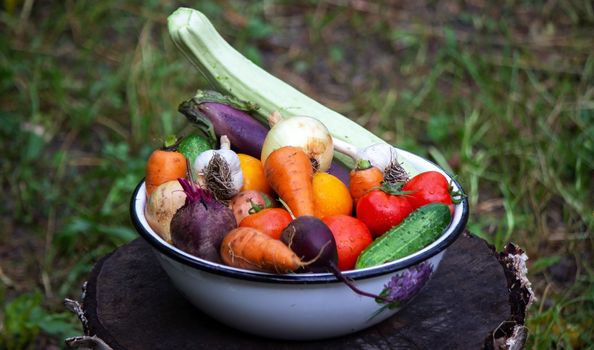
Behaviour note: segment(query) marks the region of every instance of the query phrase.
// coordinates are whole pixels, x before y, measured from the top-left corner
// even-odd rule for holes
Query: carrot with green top
[[[160,185],[166,182],[180,178],[186,178],[187,164],[185,156],[177,151],[178,140],[175,136],[171,135],[165,139],[163,147],[152,152],[147,162],[146,169],[146,175],[145,179],[147,195],[151,195],[154,190]]]
[[[372,166],[368,160],[361,160],[357,163],[357,167],[351,171],[350,175],[349,190],[355,204],[361,197],[372,190],[379,188],[384,178],[382,171],[379,168]]]

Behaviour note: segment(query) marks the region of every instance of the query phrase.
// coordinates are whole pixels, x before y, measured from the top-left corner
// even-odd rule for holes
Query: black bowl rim
[[[179,253],[164,244],[144,228],[135,209],[136,198],[145,179],[142,179],[134,190],[130,204],[130,213],[133,224],[141,236],[154,248],[159,252],[184,265],[200,270],[222,276],[256,282],[288,284],[311,284],[334,283],[343,283],[330,273],[312,274],[265,274],[237,269],[230,269],[222,265],[215,265],[202,260]],[[431,249],[425,251],[418,255],[389,264],[382,265],[377,267],[358,271],[354,270],[345,272],[345,276],[353,280],[364,280],[395,272],[413,266],[434,256],[443,251],[456,240],[459,235],[463,232],[466,226],[469,214],[469,208],[467,199],[460,185],[454,178],[449,176],[463,194],[461,218],[457,226],[451,234]]]

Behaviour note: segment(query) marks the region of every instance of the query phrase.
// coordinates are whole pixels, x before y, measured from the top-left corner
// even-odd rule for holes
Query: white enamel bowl
[[[446,249],[464,229],[468,216],[468,204],[466,200],[455,206],[452,222],[439,238],[429,246],[407,257],[378,266],[344,273],[348,278],[352,279],[359,289],[376,294],[382,292],[391,281],[392,291],[400,300],[389,308],[371,298],[358,295],[329,273],[276,275],[233,268],[201,259],[184,252],[163,240],[149,226],[144,215],[146,199],[144,181],[136,187],[131,202],[131,218],[140,235],[153,247],[156,257],[173,283],[198,309],[225,324],[246,332],[266,337],[297,340],[309,340],[340,336],[367,328],[392,316],[419,291],[437,269]],[[450,180],[450,176],[434,164],[409,152],[399,150],[399,158],[407,170],[414,169],[413,173],[431,170],[441,171]],[[460,185],[453,180],[454,189],[461,191]]]

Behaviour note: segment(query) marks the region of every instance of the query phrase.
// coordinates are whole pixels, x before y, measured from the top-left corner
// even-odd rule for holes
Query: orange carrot
[[[267,181],[271,187],[287,205],[295,217],[307,215],[311,216],[314,215],[313,184],[312,186],[313,169],[310,159],[300,147],[286,146],[273,151],[268,157],[265,162],[265,174]]]
[[[379,187],[384,178],[383,174],[379,168],[371,166],[370,162],[366,160],[362,160],[357,163],[357,168],[351,171],[350,174],[349,190],[355,204],[359,199],[368,192]]]
[[[293,251],[282,242],[267,235],[256,229],[248,227],[239,227],[229,232],[222,241],[220,252],[221,260],[229,266],[257,271],[283,273],[294,271],[304,265]]]
[[[180,178],[184,178],[186,176],[187,168],[186,158],[180,153],[176,151],[177,141],[173,135],[173,139],[169,136],[163,147],[154,151],[150,156],[147,162],[145,179],[147,195],[149,195],[160,185],[166,182]]]

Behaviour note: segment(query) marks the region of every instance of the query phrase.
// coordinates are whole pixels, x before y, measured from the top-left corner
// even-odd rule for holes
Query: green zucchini
[[[241,100],[255,103],[259,108],[255,111],[256,117],[266,124],[268,116],[274,111],[278,111],[285,117],[291,117],[297,115],[306,115],[320,120],[329,130],[332,135],[357,147],[362,148],[378,143],[386,143],[383,140],[348,118],[324,106],[283,81],[270,74],[249,60],[227,43],[210,22],[201,12],[188,8],[179,8],[168,17],[168,30],[175,45],[188,58],[219,92],[233,96]]]
[[[356,262],[355,268],[358,269],[370,267],[399,259],[420,250],[433,242],[442,234],[449,224],[451,220],[451,214],[448,206],[441,203],[431,203],[419,208],[414,211],[398,225],[392,228],[374,241],[360,254]]]

